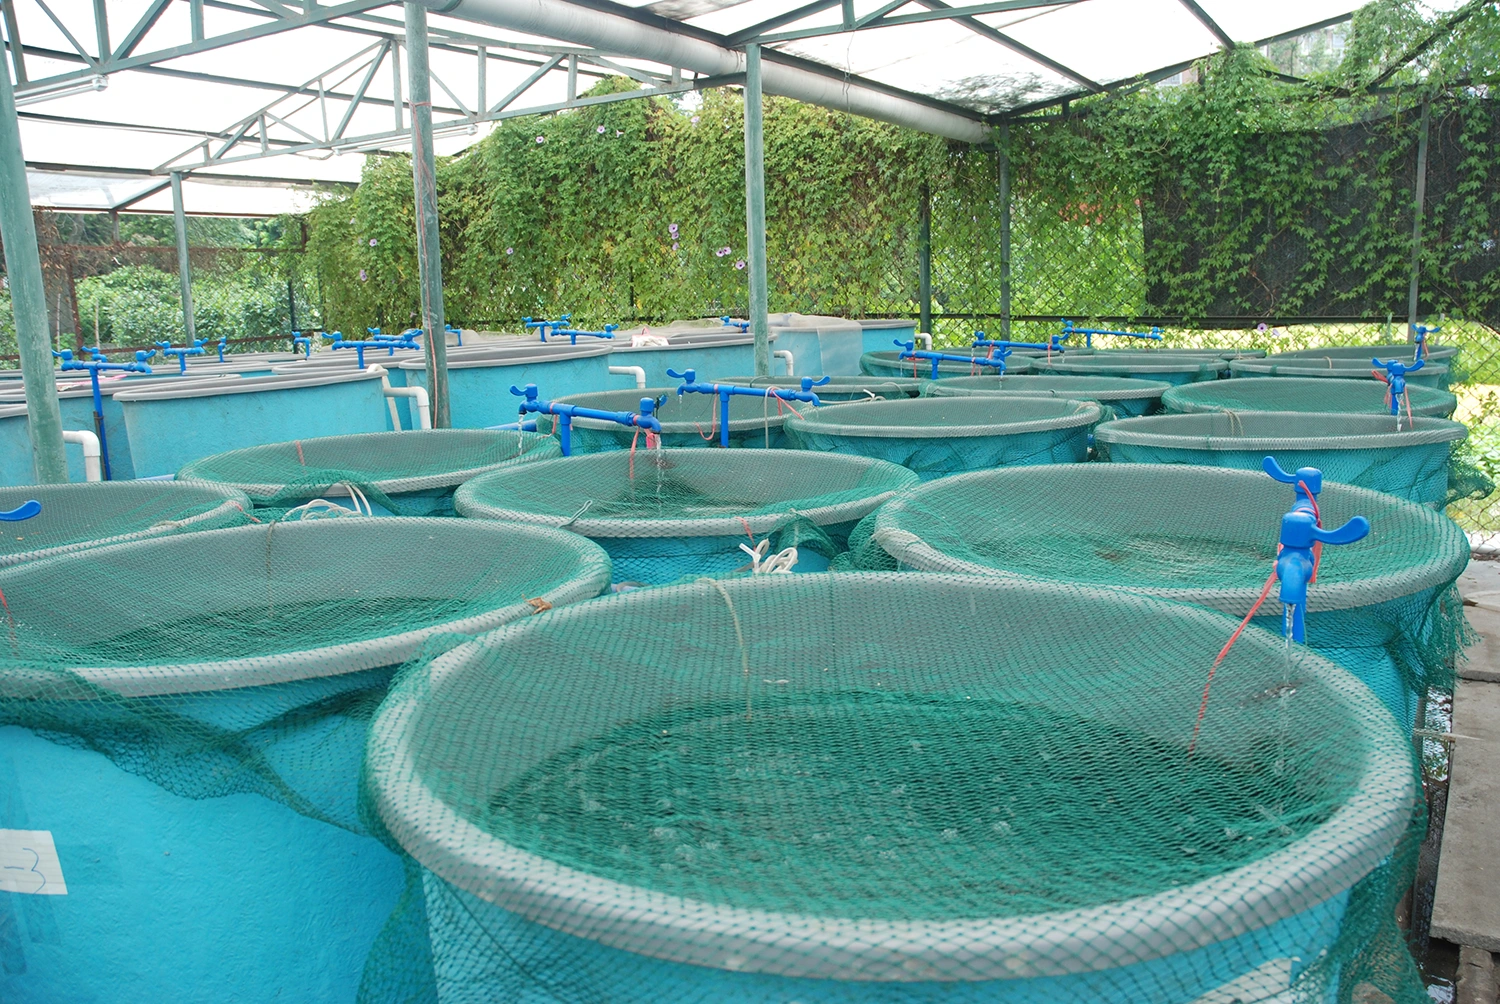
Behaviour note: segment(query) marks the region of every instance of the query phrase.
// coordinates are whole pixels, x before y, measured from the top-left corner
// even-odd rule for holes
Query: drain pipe
[[[613,375],[625,375],[634,377],[637,389],[644,389],[646,385],[646,374],[644,368],[639,366],[608,366],[608,372]]]
[[[370,364],[365,371],[373,375],[379,375],[382,383],[382,394],[386,398],[394,431],[403,431],[395,399],[399,397],[411,398],[413,402],[412,408],[415,414],[415,428],[419,430],[431,430],[430,400],[426,390],[421,387],[393,387],[389,382],[387,370],[378,364]]]
[[[746,53],[714,42],[641,22],[628,17],[559,0],[423,0],[432,12],[623,55],[710,75],[732,75],[746,72]],[[763,91],[969,143],[982,144],[992,141],[991,128],[981,120],[846,79],[831,71],[828,75],[768,58],[761,67]]]
[[[776,350],[772,353],[774,357],[784,360],[786,368],[786,375],[791,376],[795,375],[794,368],[794,354],[789,350]]]
[[[93,432],[81,430],[77,431],[64,430],[62,434],[63,442],[77,444],[82,447],[86,482],[102,482],[102,470],[100,441]]]

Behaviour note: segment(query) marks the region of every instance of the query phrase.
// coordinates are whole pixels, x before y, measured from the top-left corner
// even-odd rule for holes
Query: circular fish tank
[[[1163,393],[1172,386],[1163,382],[1128,378],[1044,375],[980,376],[928,382],[923,391],[925,397],[958,397],[992,395],[1046,397],[1097,402],[1106,405],[1112,414],[1122,417],[1132,417],[1158,411]]]
[[[1389,389],[1378,381],[1361,379],[1333,379],[1290,377],[1246,377],[1231,380],[1174,387],[1161,397],[1164,410],[1175,413],[1264,411],[1279,412],[1390,414]],[[1407,398],[1412,416],[1451,418],[1457,407],[1457,397],[1448,391],[1427,387],[1407,385]]]
[[[449,429],[378,433],[316,438],[248,448],[215,455],[190,463],[177,473],[178,480],[230,486],[248,495],[257,507],[297,511],[310,517],[329,513],[333,507],[308,505],[315,500],[332,500],[340,507],[370,515],[452,515],[452,494],[460,484],[507,466],[561,455],[556,438],[533,432],[492,430]]]
[[[1407,740],[1368,689],[1329,660],[1259,631],[1246,633],[1219,667],[1202,717],[1203,677],[1236,621],[1214,611],[1083,586],[934,575],[832,574],[691,583],[621,594],[503,629],[430,660],[393,689],[369,732],[365,782],[384,826],[421,867],[436,999],[791,1002],[1185,1003],[1278,992],[1310,1000],[1335,999],[1341,979],[1359,979],[1357,954],[1377,932],[1396,937],[1382,870],[1421,800]]]
[[[1194,353],[1138,352],[1096,352],[1090,355],[1055,354],[1049,359],[1034,360],[1033,367],[1034,372],[1066,376],[1076,376],[1136,378],[1177,385],[1218,379],[1221,370],[1226,368],[1228,361],[1217,356]]]
[[[5,873],[20,912],[52,933],[19,941],[0,983],[6,1002],[110,1000],[326,1000],[351,998],[372,947],[406,887],[402,861],[365,830],[356,803],[366,725],[400,664],[425,649],[598,594],[609,583],[609,559],[591,541],[552,529],[453,519],[347,519],[252,525],[114,544],[0,570],[8,644],[0,648],[0,760],[9,765],[0,859],[28,874]]]
[[[932,361],[928,359],[900,359],[901,352],[897,350],[864,352],[860,360],[860,372],[870,376],[922,379],[932,379]],[[992,374],[996,372],[994,368],[982,364],[943,360],[938,363],[938,379]],[[1005,374],[1020,374],[1032,371],[1036,360],[1014,353],[1005,360]],[[962,355],[968,351],[962,348],[950,349],[939,348],[934,350]]]
[[[1370,358],[1350,359],[1287,357],[1277,355],[1258,360],[1236,360],[1229,363],[1230,375],[1234,377],[1287,377],[1309,379],[1365,379],[1383,382],[1384,373],[1375,371]],[[1448,366],[1442,363],[1427,362],[1420,370],[1406,374],[1407,385],[1447,390],[1450,375]]]
[[[1089,434],[1105,413],[1098,403],[1072,400],[988,395],[981,396],[850,403],[788,419],[783,425],[792,444],[803,450],[870,457],[895,463],[915,471],[923,480],[974,470],[1013,465],[1078,462],[1087,459]]]
[[[908,377],[876,377],[861,375],[857,376],[833,376],[825,378],[829,381],[811,388],[824,403],[882,399],[897,400],[918,396],[928,380]],[[728,376],[715,378],[715,382],[762,388],[801,389],[801,378],[788,376],[780,377]]]
[[[796,548],[796,572],[826,570],[830,560],[845,551],[853,525],[892,495],[917,483],[917,476],[903,467],[862,457],[822,456],[787,450],[704,451],[659,449],[630,453],[619,451],[541,462],[475,479],[458,490],[454,506],[463,516],[560,527],[588,537],[603,546],[612,559],[615,583],[661,584],[687,576],[752,572],[787,548]]]
[[[721,446],[721,405],[719,396],[693,393],[679,394],[674,386],[577,394],[557,400],[561,403],[611,412],[639,413],[642,398],[654,400],[654,414],[661,424],[660,445],[671,449]],[[736,395],[729,399],[729,447],[780,448],[787,446],[783,431],[784,420],[796,414],[808,414],[817,408],[809,402]],[[646,432],[607,421],[576,417],[571,422],[572,453],[577,454],[646,447]],[[555,418],[547,415],[535,415],[538,431],[555,432]],[[788,377],[787,389],[801,388]]]
[[[1466,426],[1446,419],[1327,413],[1265,412],[1222,412],[1149,416],[1104,423],[1095,430],[1095,447],[1101,459],[1122,463],[1185,464],[1260,470],[1265,457],[1273,456],[1284,471],[1304,467],[1318,468],[1326,479],[1385,492],[1413,502],[1440,506],[1449,502],[1450,472],[1454,449],[1469,436]]]
[[[855,566],[864,569],[908,569],[1112,587],[1207,606],[1241,619],[1252,610],[1273,569],[1282,517],[1293,508],[1293,490],[1262,473],[1177,465],[1088,464],[985,471],[929,484],[892,501],[861,524],[851,539]],[[1467,566],[1471,549],[1463,531],[1438,511],[1378,492],[1325,481],[1318,501],[1323,525],[1336,528],[1357,514],[1369,519],[1371,534],[1355,544],[1322,547],[1316,582],[1309,589],[1305,619],[1307,644],[1349,668],[1374,690],[1409,730],[1420,694],[1453,681],[1452,659],[1462,651],[1467,629],[1454,582]],[[1280,635],[1284,612],[1274,587],[1258,609],[1254,622]]]

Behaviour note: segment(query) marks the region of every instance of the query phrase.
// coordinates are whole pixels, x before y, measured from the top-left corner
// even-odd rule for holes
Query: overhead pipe
[[[558,40],[709,75],[732,75],[746,72],[746,53],[714,42],[643,23],[621,15],[575,5],[564,0],[422,0],[433,12],[511,30]],[[990,127],[983,122],[832,74],[826,75],[804,68],[766,59],[762,67],[762,85],[764,92],[879,120],[970,143],[988,143],[992,138]]]

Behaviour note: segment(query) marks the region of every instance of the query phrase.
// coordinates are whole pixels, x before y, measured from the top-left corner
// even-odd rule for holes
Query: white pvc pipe
[[[399,411],[391,393],[392,388],[387,375],[388,371],[381,365],[374,363],[365,366],[365,372],[380,375],[383,394],[387,400],[388,411],[393,431],[404,431],[400,420]]]
[[[646,386],[646,374],[644,368],[639,366],[608,366],[608,373],[616,375],[627,375],[634,376],[637,389],[644,389]]]
[[[932,351],[932,334],[919,332],[914,335],[915,340],[921,343],[925,351]]]
[[[784,360],[786,367],[786,375],[790,376],[795,375],[794,362],[794,354],[789,350],[774,350],[773,356]]]
[[[575,44],[588,45],[604,51],[711,75],[744,74],[745,53],[709,41],[645,24],[617,14],[584,7],[561,0],[425,0],[433,12]],[[844,79],[768,59],[762,65],[763,93],[784,96],[970,143],[990,142],[993,131],[985,122]]]
[[[406,397],[412,399],[411,410],[415,416],[416,428],[422,430],[431,430],[430,407],[430,401],[425,388],[414,386],[399,388],[387,386],[383,392],[388,399],[393,399],[397,397]],[[394,408],[394,401],[390,402]]]
[[[77,431],[64,430],[62,434],[63,442],[81,445],[84,459],[85,477],[86,482],[102,482],[101,448],[98,437],[94,432],[81,430]]]

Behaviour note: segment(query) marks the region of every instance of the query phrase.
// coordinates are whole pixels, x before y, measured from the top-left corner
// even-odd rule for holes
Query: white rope
[[[373,508],[364,494],[357,485],[349,482],[339,482],[349,491],[354,508],[350,508],[322,498],[315,499],[296,507],[289,509],[282,515],[281,520],[289,520],[296,514],[298,520],[352,516],[373,516]]]
[[[796,547],[788,547],[770,557],[766,557],[770,542],[769,538],[764,538],[753,548],[745,544],[738,545],[751,559],[751,575],[770,574],[790,574],[798,561],[798,552]]]

